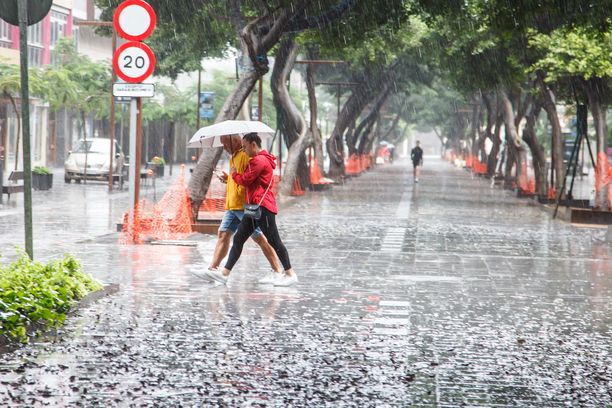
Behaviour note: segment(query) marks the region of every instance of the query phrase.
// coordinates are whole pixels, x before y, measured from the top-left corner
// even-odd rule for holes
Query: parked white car
[[[70,183],[73,179],[79,184],[84,178],[98,180],[108,180],[110,164],[110,139],[106,138],[92,138],[94,139],[79,140],[75,149],[69,152],[64,164],[65,174],[64,178],[66,183]],[[125,159],[120,147],[116,141],[114,143],[114,157],[112,163],[114,175],[122,174]]]

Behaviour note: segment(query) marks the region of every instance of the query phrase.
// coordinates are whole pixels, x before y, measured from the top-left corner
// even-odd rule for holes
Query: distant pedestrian
[[[413,165],[413,172],[414,182],[418,184],[420,172],[420,168],[423,164],[423,151],[420,146],[420,142],[418,139],[416,142],[416,146],[412,149],[411,153],[411,157]]]
[[[227,254],[229,250],[231,238],[237,230],[244,214],[243,210],[246,198],[245,188],[239,185],[225,172],[215,173],[220,181],[227,184],[225,207],[225,212],[218,231],[218,238],[215,247],[212,260],[207,270],[217,270],[222,260]],[[224,148],[230,155],[230,168],[234,168],[237,173],[242,174],[246,169],[249,163],[250,157],[242,147],[240,136],[236,135],[221,136],[221,142]],[[271,266],[272,270],[280,275],[281,267],[276,257],[275,251],[270,245],[260,229],[256,228],[251,234],[251,238],[259,245]],[[206,275],[206,271],[195,270],[191,272],[200,278],[211,279]],[[270,275],[266,274],[260,283],[269,283]]]
[[[231,176],[236,183],[246,187],[247,202],[251,204],[260,204],[262,214],[259,219],[244,217],[241,222],[235,235],[228,259],[222,271],[216,270],[209,270],[205,272],[208,277],[226,285],[230,273],[242,252],[244,244],[256,227],[260,228],[275,251],[283,266],[284,273],[270,273],[270,279],[275,286],[291,286],[298,282],[297,276],[293,270],[290,261],[288,252],[279,235],[275,218],[278,211],[274,194],[271,188],[273,181],[273,171],[276,166],[276,158],[261,147],[261,138],[255,133],[248,133],[243,137],[242,146],[251,159],[245,172],[241,174],[232,169]]]

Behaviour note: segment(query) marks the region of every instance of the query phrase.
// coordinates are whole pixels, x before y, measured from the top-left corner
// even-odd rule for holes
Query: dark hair
[[[261,139],[258,134],[253,132],[254,133],[248,133],[243,136],[243,140],[244,140],[250,143],[255,142],[258,147],[261,148]]]

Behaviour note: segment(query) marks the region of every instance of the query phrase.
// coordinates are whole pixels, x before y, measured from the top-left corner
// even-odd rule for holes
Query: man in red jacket
[[[284,273],[274,273],[273,282],[274,286],[291,286],[298,282],[297,276],[292,269],[287,249],[282,242],[277,229],[275,218],[278,211],[274,194],[271,188],[273,181],[273,171],[276,166],[276,158],[261,147],[261,139],[255,132],[244,135],[242,143],[244,150],[252,158],[244,173],[239,175],[233,167],[231,176],[236,183],[246,188],[246,199],[248,204],[259,204],[262,214],[258,220],[244,216],[233,239],[233,244],[226,264],[222,271],[212,270],[206,271],[206,275],[211,279],[226,284],[231,270],[240,257],[245,242],[257,227],[259,227],[276,253],[284,268]]]

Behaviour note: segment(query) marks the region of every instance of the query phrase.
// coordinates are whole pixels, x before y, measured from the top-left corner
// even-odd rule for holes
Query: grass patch
[[[21,251],[20,256],[17,260],[7,265],[0,265],[0,335],[6,335],[10,340],[28,343],[28,326],[34,323],[43,324],[47,329],[51,327],[58,327],[62,325],[71,306],[90,292],[102,289],[102,285],[88,274],[84,273],[80,262],[69,254],[58,260],[53,260],[45,264],[38,262],[31,261],[26,253]]]

